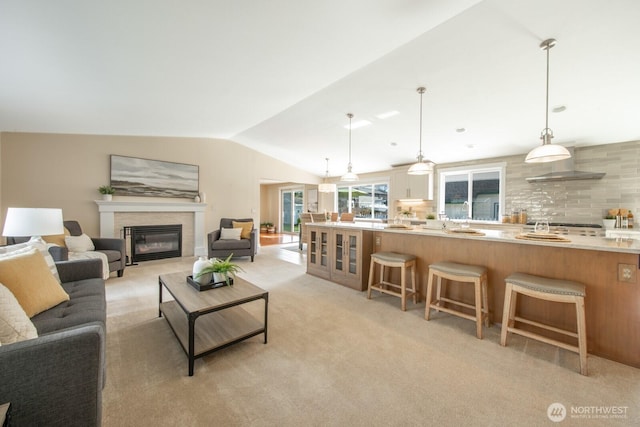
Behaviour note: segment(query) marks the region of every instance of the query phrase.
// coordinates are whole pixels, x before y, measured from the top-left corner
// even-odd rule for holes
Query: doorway
[[[298,220],[303,209],[304,205],[303,201],[304,193],[303,189],[287,189],[285,190],[281,190],[281,227],[280,229],[282,233],[297,233],[299,225]]]

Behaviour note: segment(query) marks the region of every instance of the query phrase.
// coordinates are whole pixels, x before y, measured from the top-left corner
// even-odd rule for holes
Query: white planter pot
[[[211,260],[210,262],[206,257],[200,257],[194,263],[192,276],[195,281],[202,285],[210,283],[212,278],[213,273],[206,273],[201,276],[196,278],[197,275],[205,268],[211,265]]]
[[[616,220],[614,219],[603,219],[602,221],[605,229],[613,229],[615,228]]]
[[[103,200],[106,201],[112,201],[112,195],[110,194],[103,194],[102,197]]]

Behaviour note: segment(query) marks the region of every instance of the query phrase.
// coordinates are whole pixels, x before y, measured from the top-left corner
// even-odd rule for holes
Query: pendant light
[[[359,179],[358,175],[352,172],[351,153],[351,131],[352,129],[351,122],[354,114],[348,113],[347,116],[349,119],[349,157],[348,170],[346,174],[341,177],[341,181],[351,182],[352,181],[358,181]]]
[[[546,91],[545,128],[542,130],[540,138],[542,141],[542,145],[535,148],[528,153],[525,160],[526,163],[536,163],[551,162],[559,160],[563,160],[571,157],[570,153],[565,147],[555,144],[550,144],[553,137],[553,132],[549,127],[548,123],[549,103],[549,51],[557,43],[555,39],[548,39],[541,43],[540,48],[547,51]]]
[[[419,150],[417,158],[418,162],[414,164],[409,168],[407,173],[411,175],[424,175],[428,174],[432,172],[434,163],[429,160],[425,160],[423,155],[422,146],[422,100],[423,95],[426,90],[424,87],[420,87],[416,90],[420,95],[420,115],[419,146]]]
[[[322,193],[331,193],[336,192],[336,184],[334,183],[329,183],[328,181],[329,177],[329,173],[328,168],[329,158],[325,158],[326,162],[326,171],[325,178],[322,184],[321,182],[318,187],[318,191]]]

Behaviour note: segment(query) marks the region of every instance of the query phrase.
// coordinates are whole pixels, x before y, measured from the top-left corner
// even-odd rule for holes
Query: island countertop
[[[635,254],[640,254],[640,240],[634,239],[630,236],[626,237],[610,238],[599,236],[568,235],[564,236],[568,241],[529,240],[517,238],[517,236],[525,234],[527,227],[506,227],[502,229],[490,229],[482,228],[481,224],[473,225],[468,229],[463,229],[457,224],[453,223],[446,229],[427,228],[420,225],[409,226],[409,228],[395,228],[391,225],[380,223],[363,221],[354,223],[338,222],[313,223],[308,225],[324,227],[350,228],[408,235],[419,235],[457,239],[467,239],[505,242],[517,244],[558,247]],[[479,234],[468,234],[468,230],[476,230]]]

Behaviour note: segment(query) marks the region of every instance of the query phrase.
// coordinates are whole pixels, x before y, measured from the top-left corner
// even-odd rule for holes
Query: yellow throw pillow
[[[241,238],[248,239],[250,238],[250,235],[253,228],[253,223],[252,221],[246,222],[242,222],[232,221],[232,224],[233,228],[240,228],[242,229],[241,234]]]
[[[42,236],[42,238],[45,242],[57,245],[62,247],[66,247],[65,240],[65,236],[69,236],[70,235],[69,231],[65,228],[64,229],[64,234],[56,235],[54,235]]]
[[[11,257],[0,259],[0,280],[15,296],[29,318],[62,302],[69,300],[69,296],[57,281],[49,269],[43,256],[36,248],[31,251]]]

